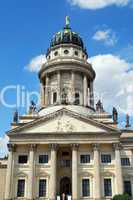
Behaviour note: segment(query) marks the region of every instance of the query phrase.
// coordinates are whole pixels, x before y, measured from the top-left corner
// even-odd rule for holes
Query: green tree
[[[124,194],[122,195],[115,195],[113,198],[113,200],[131,200],[131,198],[128,194]]]

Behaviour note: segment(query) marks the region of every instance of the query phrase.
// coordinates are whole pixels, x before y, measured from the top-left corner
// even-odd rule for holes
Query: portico
[[[63,144],[52,143],[48,145],[43,145],[38,144],[34,145],[30,145],[30,149],[27,149],[27,155],[29,156],[29,160],[28,164],[25,169],[27,172],[27,176],[23,175],[23,177],[25,180],[25,199],[35,199],[38,191],[36,189],[39,180],[46,180],[46,198],[54,200],[63,193],[70,196],[73,199],[80,199],[83,195],[84,190],[86,190],[86,185],[82,185],[84,180],[89,180],[89,189],[85,192],[89,195],[88,198],[97,199],[102,199],[103,197],[102,187],[103,167],[108,168],[104,166],[101,162],[101,156],[106,145],[105,143],[83,144],[74,143],[69,145]],[[122,184],[118,183],[118,179],[122,181],[123,177],[121,173],[122,170],[120,162],[118,162],[119,158],[118,153],[119,149],[113,151],[114,147],[119,146],[118,142],[116,144],[107,144],[110,148],[110,152],[114,151],[113,152],[112,159],[114,155],[114,161],[111,161],[111,165],[113,172],[108,172],[108,176],[111,180],[111,185],[112,195],[119,193],[123,193],[123,188]],[[10,188],[9,186],[6,194],[11,195],[11,186],[15,179],[11,179],[9,176],[12,170],[15,171],[17,170],[17,164],[15,158],[13,160],[14,164],[13,168],[8,168],[7,176],[8,183],[10,184]],[[47,149],[48,155],[48,164],[39,164],[37,157],[43,153],[41,152],[38,154],[39,149]],[[90,156],[90,160],[86,160],[85,154]],[[113,173],[115,174],[116,170],[119,170],[118,175],[114,176]],[[16,147],[16,153],[15,155],[19,154]],[[33,163],[33,157],[37,161]],[[10,195],[7,199],[13,199]],[[19,181],[19,174],[17,179]],[[38,178],[38,173],[40,174]],[[116,185],[119,184],[119,187]],[[104,178],[106,178],[106,174]]]

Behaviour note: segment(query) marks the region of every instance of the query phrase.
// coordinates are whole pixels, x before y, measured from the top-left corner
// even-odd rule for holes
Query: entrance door
[[[71,195],[71,182],[70,178],[66,177],[63,177],[60,182],[60,194],[61,196],[64,192],[66,195]]]

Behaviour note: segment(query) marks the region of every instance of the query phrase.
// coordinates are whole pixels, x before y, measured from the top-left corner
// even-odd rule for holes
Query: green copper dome
[[[86,49],[83,42],[82,38],[80,37],[78,33],[72,31],[69,24],[69,18],[67,15],[66,20],[66,24],[65,28],[61,31],[56,33],[53,38],[50,45],[50,49],[49,50],[53,47],[58,46],[56,45],[67,44],[71,44],[79,46],[81,49],[82,47],[82,49],[87,55]]]

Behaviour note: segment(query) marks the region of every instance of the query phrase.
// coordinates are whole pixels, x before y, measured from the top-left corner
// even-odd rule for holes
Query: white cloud
[[[114,106],[117,107],[120,113],[128,113],[133,116],[133,73],[132,69],[133,67],[133,63],[126,62],[126,61],[117,56],[111,54],[107,54],[105,55],[98,55],[90,58],[89,60],[92,64],[96,72],[95,89],[95,96],[98,100],[99,98],[102,99],[106,109],[108,109],[108,110]]]
[[[0,137],[0,157],[3,157],[8,154],[8,151],[7,144],[9,140],[9,139],[6,135],[2,137]]]
[[[110,29],[105,29],[107,30],[99,30],[94,34],[93,39],[94,40],[103,42],[105,45],[110,46],[114,46],[117,42],[118,40],[115,33]]]
[[[87,9],[92,9],[92,10],[104,8],[108,6],[114,5],[117,6],[122,6],[120,7],[128,5],[131,1],[132,3],[132,0],[68,0],[68,3],[69,1],[72,5],[76,5],[80,7],[80,8]]]
[[[38,72],[40,69],[43,63],[44,64],[46,61],[46,56],[44,55],[41,55],[37,56],[31,59],[31,60],[27,66],[26,68],[31,72]]]

